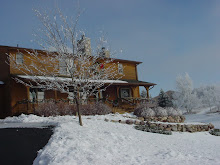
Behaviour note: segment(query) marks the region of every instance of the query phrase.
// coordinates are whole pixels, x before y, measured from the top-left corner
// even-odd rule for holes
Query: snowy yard
[[[208,113],[210,112],[210,108],[201,108],[196,111],[195,109],[196,114],[185,115],[186,119],[185,123],[186,121],[187,123],[192,122],[196,122],[207,123],[211,123],[216,127],[214,128],[219,128],[220,130],[220,113],[216,112],[218,113]],[[214,108],[213,106],[212,108]]]
[[[208,132],[194,133],[181,133],[175,132],[171,135],[163,135],[139,131],[134,129],[133,125],[129,125],[117,123],[107,122],[104,121],[105,118],[112,119],[123,119],[123,115],[117,115],[113,116],[111,115],[101,116],[83,117],[84,127],[79,126],[77,118],[69,116],[59,117],[51,117],[45,118],[32,115],[23,115],[16,117],[8,118],[4,120],[0,120],[0,123],[6,122],[9,123],[20,123],[20,125],[27,123],[35,123],[37,122],[42,124],[56,124],[57,126],[54,131],[54,133],[48,143],[39,153],[34,162],[35,165],[45,165],[49,164],[54,165],[58,164],[67,165],[89,165],[93,164],[97,165],[122,164],[120,165],[143,164],[205,164],[217,165],[220,161],[219,152],[220,154],[220,138],[216,136],[212,136]],[[187,120],[192,121],[188,115]]]

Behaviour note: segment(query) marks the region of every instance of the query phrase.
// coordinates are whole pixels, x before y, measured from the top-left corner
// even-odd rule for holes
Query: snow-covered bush
[[[157,114],[154,112],[155,111],[150,108],[146,108],[148,109],[144,109],[144,110],[141,114],[141,116],[145,118],[149,117],[153,117]]]
[[[158,108],[154,108],[154,110],[156,114],[156,116],[160,117],[167,116],[168,116],[167,111],[167,110],[161,107],[156,107]]]
[[[181,116],[182,115],[182,111],[178,110],[180,109],[175,109],[171,107],[167,107],[166,109],[168,117],[169,116]]]
[[[170,107],[162,108],[163,107],[148,108],[146,104],[141,104],[136,107],[134,111],[134,115],[139,116],[137,117],[142,117],[146,118],[151,117],[157,117],[174,116],[182,116],[182,111],[178,109],[172,108],[174,107]]]
[[[38,105],[35,109],[35,113],[38,115],[47,117],[50,116],[67,115],[73,115],[75,110],[73,106],[61,101],[58,103],[53,102],[55,101],[50,101],[48,102],[42,103],[38,104]]]
[[[96,108],[96,114],[99,115],[103,115],[107,114],[112,113],[112,109],[107,105],[100,101],[101,102],[96,102],[94,105],[95,110]]]
[[[142,113],[147,110],[147,105],[143,103],[141,104],[140,104],[136,107],[134,111],[134,115],[139,116],[137,117],[142,117]]]
[[[93,104],[90,104],[82,105],[81,110],[82,108],[82,115],[104,115],[108,114],[112,112],[111,108],[102,102],[97,102]]]

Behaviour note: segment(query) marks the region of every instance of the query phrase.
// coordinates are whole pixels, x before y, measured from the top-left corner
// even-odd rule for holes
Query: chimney
[[[106,50],[105,47],[102,47],[102,49],[99,55],[100,55],[100,57],[110,58],[110,54],[109,50]]]
[[[77,41],[78,53],[83,53],[81,54],[89,55],[90,57],[91,53],[91,42],[89,38],[85,37],[85,35],[82,35],[80,40]]]

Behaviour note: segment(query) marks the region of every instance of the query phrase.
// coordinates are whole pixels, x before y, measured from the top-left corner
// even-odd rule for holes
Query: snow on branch
[[[85,37],[81,31],[77,31],[77,25],[81,13],[79,11],[75,20],[70,19],[62,14],[60,10],[58,10],[52,15],[35,10],[36,15],[39,19],[43,28],[41,28],[36,36],[39,44],[43,50],[25,50],[22,64],[18,64],[16,61],[16,54],[8,54],[8,61],[10,62],[10,66],[19,73],[27,77],[18,76],[13,78],[18,82],[31,87],[36,87],[51,90],[57,90],[63,92],[75,91],[75,93],[82,93],[79,95],[88,97],[94,95],[99,91],[103,91],[116,80],[121,77],[118,76],[117,67],[112,58],[100,56],[100,52],[103,51],[103,47],[99,45],[106,44],[107,41],[102,37],[94,52],[92,50],[89,38]]]

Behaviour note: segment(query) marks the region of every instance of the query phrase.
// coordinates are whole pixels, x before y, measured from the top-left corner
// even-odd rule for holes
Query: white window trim
[[[66,60],[65,62],[62,58],[59,62],[59,71],[60,75],[67,75],[67,69]]]
[[[43,91],[37,91],[37,100],[41,102],[45,99],[45,92]]]
[[[118,63],[118,73],[120,74],[124,74],[123,68],[123,64],[122,63]]]
[[[16,54],[16,64],[23,64],[24,60],[24,56],[23,53],[19,52],[17,53]]]
[[[32,103],[34,101],[37,102],[43,102],[45,98],[45,91],[43,91],[39,89],[33,89],[32,93],[30,90],[29,93],[29,99]]]
[[[74,71],[74,61],[71,59],[65,59],[65,61],[60,60],[59,63],[59,71],[60,75],[63,75],[70,76],[71,74],[69,70],[70,69],[73,73]]]

